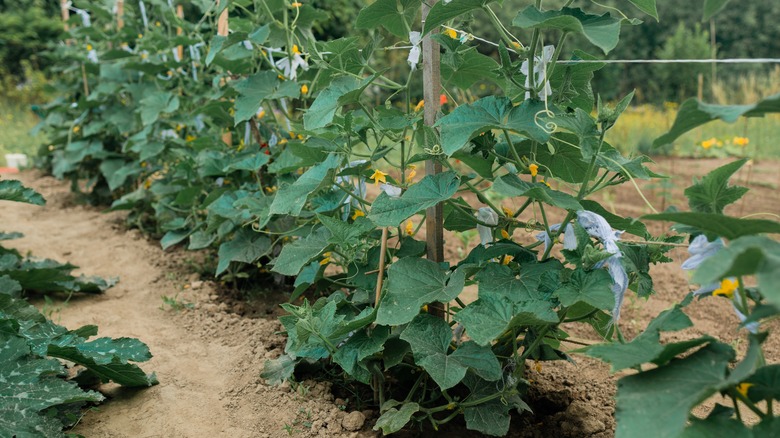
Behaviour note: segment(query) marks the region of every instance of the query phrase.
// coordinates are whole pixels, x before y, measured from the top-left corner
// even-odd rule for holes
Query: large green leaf
[[[735,239],[742,236],[765,233],[780,233],[780,223],[774,221],[759,219],[741,219],[720,214],[689,212],[668,212],[666,213],[654,214],[642,216],[642,219],[649,220],[658,220],[674,222],[694,227],[709,235],[719,236],[728,239]]]
[[[693,281],[700,284],[710,284],[726,277],[755,275],[762,295],[772,304],[780,305],[780,243],[765,236],[746,236],[732,240],[728,245],[704,261],[695,272]]]
[[[627,0],[639,9],[657,20],[659,19],[658,13],[657,11],[656,0]]]
[[[616,46],[619,39],[621,20],[612,17],[606,12],[603,16],[587,14],[580,9],[567,7],[560,10],[552,10],[542,11],[533,6],[529,6],[518,14],[514,19],[512,25],[522,28],[554,29],[566,32],[584,35],[586,39],[599,48],[606,54]]]
[[[532,139],[544,143],[550,138],[550,133],[543,129],[546,117],[538,114],[546,109],[543,102],[532,100],[525,100],[519,106],[514,106],[511,100],[505,97],[488,96],[470,104],[462,105],[437,121],[436,126],[440,127],[442,148],[448,156],[457,152],[467,145],[471,139],[482,133],[495,129],[503,129],[527,136]]]
[[[379,195],[373,203],[369,217],[377,226],[396,226],[414,214],[448,199],[454,195],[459,186],[459,178],[455,172],[444,172],[439,174],[426,176],[418,183],[413,185],[398,198],[391,197],[384,192]]]
[[[232,240],[226,241],[221,244],[218,251],[218,263],[215,275],[219,275],[225,271],[231,262],[253,263],[262,256],[267,254],[271,248],[271,241],[266,235],[254,231],[246,227],[239,230],[235,235]]]
[[[358,15],[355,24],[355,28],[360,29],[372,29],[381,26],[396,36],[402,38],[407,38],[410,31],[414,26],[416,16],[421,4],[421,0],[377,0],[362,9]]]
[[[780,93],[765,98],[754,104],[742,105],[723,105],[707,104],[694,99],[687,99],[680,107],[675,120],[670,131],[654,141],[653,146],[657,147],[669,144],[683,134],[699,126],[715,120],[720,120],[730,123],[734,123],[741,117],[761,117],[769,113],[780,113]]]
[[[286,214],[299,216],[309,196],[311,195],[331,179],[327,177],[341,164],[342,156],[337,154],[330,154],[325,160],[313,166],[302,175],[292,184],[280,187],[270,207],[270,214]]]
[[[325,127],[332,122],[337,110],[347,102],[352,97],[353,93],[362,89],[370,83],[370,78],[361,81],[351,76],[343,76],[335,79],[327,88],[320,92],[303,117],[304,126],[306,130],[313,130]]]
[[[691,409],[720,390],[726,378],[729,362],[736,356],[731,348],[723,344],[712,343],[685,358],[672,361],[668,365],[645,372],[622,378],[618,383],[616,416],[617,422],[616,438],[644,438],[650,430],[654,437],[677,437],[684,429]]]
[[[130,338],[100,338],[89,342],[63,346],[50,344],[46,353],[50,356],[67,360],[83,366],[99,376],[104,382],[113,381],[121,385],[129,387],[144,387],[159,384],[154,374],[147,375],[141,368],[134,364],[128,363],[128,361],[144,362],[150,359],[151,355],[146,345],[138,340]]]
[[[420,314],[403,330],[401,338],[410,344],[416,363],[425,369],[441,389],[447,389],[456,385],[465,377],[467,369],[471,368],[480,376],[489,380],[497,380],[501,375],[501,369],[498,361],[489,346],[479,346],[471,342],[466,342],[452,353],[448,354],[453,332],[445,320],[427,314]]]
[[[328,242],[343,248],[350,248],[359,244],[361,239],[365,238],[368,233],[375,229],[375,225],[368,219],[364,217],[359,217],[351,224],[329,216],[317,215],[321,223],[330,231],[331,235]]]
[[[483,434],[495,436],[505,436],[509,429],[511,419],[510,411],[515,409],[519,412],[524,411],[531,411],[530,407],[522,401],[518,395],[511,395],[495,399],[465,408],[463,414],[468,429],[477,431]],[[469,388],[470,392],[465,402],[481,400],[494,395],[498,389],[495,382],[484,380],[472,374],[468,374],[463,382]]]
[[[284,246],[280,254],[274,261],[274,266],[272,271],[285,275],[293,276],[298,274],[305,265],[324,251],[329,244],[330,231],[325,227],[320,227],[315,230],[308,236],[302,239],[297,240]]]
[[[708,21],[715,15],[719,12],[724,9],[729,0],[704,0],[703,21]]]
[[[381,429],[384,436],[397,432],[402,429],[410,420],[412,415],[419,411],[420,407],[417,403],[411,402],[403,403],[400,409],[393,407],[385,410],[377,420],[373,430],[377,431]],[[398,403],[393,400],[386,403],[394,402]]]
[[[233,84],[233,87],[239,94],[235,102],[235,108],[234,123],[237,124],[243,121],[248,120],[258,112],[264,100],[268,99],[297,98],[300,96],[300,89],[296,82],[280,80],[274,71],[266,70],[255,74]]]
[[[572,274],[569,282],[555,292],[555,294],[564,306],[571,306],[579,302],[584,302],[598,309],[605,310],[611,310],[614,308],[615,298],[611,289],[613,281],[608,272],[604,270],[596,270],[588,272],[579,269]]]
[[[168,92],[155,92],[143,98],[140,102],[140,110],[141,120],[144,126],[154,123],[162,113],[171,113],[177,110],[180,104],[179,98]]]
[[[684,193],[688,199],[691,210],[696,212],[705,213],[723,213],[723,208],[741,198],[748,190],[747,188],[738,186],[728,186],[729,178],[744,165],[747,159],[741,159],[722,166],[710,172],[699,181],[685,189]]]
[[[450,1],[440,1],[433,5],[428,14],[425,23],[423,35],[427,34],[439,26],[452,19],[460,16],[474,10],[479,9],[495,0],[452,0]]]
[[[487,80],[497,81],[500,77],[494,71],[499,67],[495,60],[490,57],[480,54],[475,48],[456,55],[452,62],[447,62],[444,57],[441,64],[442,86],[446,88],[450,85],[453,85],[464,90],[468,89],[477,82]]]
[[[516,303],[505,297],[494,295],[487,295],[469,304],[462,310],[455,315],[454,319],[464,326],[469,337],[478,344],[486,346],[505,331],[515,327],[557,324],[559,320],[550,303],[542,300],[525,301]]]
[[[337,351],[333,356],[333,361],[341,366],[348,374],[353,375],[356,373],[356,368],[360,362],[372,355],[381,352],[390,333],[390,327],[378,327],[369,334],[365,331],[360,331],[356,333],[340,346]]]
[[[450,274],[440,267],[438,263],[425,259],[409,257],[400,260],[392,264],[388,271],[388,278],[387,289],[381,300],[377,315],[376,323],[382,325],[399,325],[407,323],[420,313],[420,309],[423,305],[436,301],[446,303],[452,300],[459,295],[465,285],[465,277],[464,270],[459,269]]]
[[[16,180],[2,180],[0,183],[0,200],[19,202],[28,203],[36,205],[44,205],[46,201],[39,193],[32,189],[24,187],[20,181]]]

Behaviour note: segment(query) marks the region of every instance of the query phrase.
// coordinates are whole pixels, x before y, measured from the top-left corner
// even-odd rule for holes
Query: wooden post
[[[123,13],[124,15],[124,0],[117,0],[116,4],[117,30],[121,30],[124,26]]]
[[[441,92],[440,63],[440,45],[430,38],[434,34],[439,32],[437,28],[425,36],[422,42],[423,72],[424,122],[427,126],[433,126],[440,107],[439,96]],[[440,203],[426,210],[426,230],[427,258],[438,263],[444,261],[443,220],[443,205]],[[432,159],[427,161],[425,167],[427,175],[434,175],[442,172],[442,164]],[[444,317],[444,306],[440,303],[434,303],[429,306],[429,313],[435,316]],[[433,0],[422,4],[422,17],[423,29],[429,11],[438,0]]]
[[[64,30],[67,31],[69,30],[69,26],[68,23],[70,16],[68,6],[68,0],[61,0],[60,2],[61,10],[61,14],[64,25]]]
[[[179,4],[176,7],[176,15],[178,18],[183,20],[184,16],[183,7],[183,5]],[[183,59],[184,52],[182,44],[181,46],[180,44],[177,48],[179,59]],[[181,27],[177,26],[176,34],[178,36],[182,35],[183,31]]]
[[[229,31],[228,12],[228,8],[225,8],[220,15],[218,19],[217,34],[227,38]],[[232,132],[227,131],[222,134],[222,139],[228,146],[232,146]],[[216,0],[217,8],[219,5],[221,0]]]

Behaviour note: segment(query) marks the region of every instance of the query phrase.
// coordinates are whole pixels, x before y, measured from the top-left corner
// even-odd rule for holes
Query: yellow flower
[[[377,169],[375,169],[375,170],[371,177],[370,178],[374,180],[374,184],[377,185],[381,182],[381,183],[385,183],[387,182],[386,178],[387,174]]]
[[[509,217],[513,217],[514,215],[513,211],[509,208],[503,205],[502,204],[501,209],[505,216]]]
[[[408,177],[407,175],[407,180],[412,180],[416,175],[416,168],[417,166],[413,164],[411,164],[406,167],[410,170]]]
[[[80,130],[80,126],[77,125],[72,128],[74,129],[72,129],[74,133],[79,133]]]
[[[428,312],[428,305],[426,304],[421,307],[421,310],[424,312]]]
[[[748,392],[750,387],[754,386],[754,384],[752,383],[741,383],[736,386],[736,391],[744,397],[747,398],[748,396]]]
[[[406,223],[405,227],[405,231],[408,236],[412,236],[414,233],[414,225],[412,221],[410,220]]]
[[[147,167],[147,162],[144,161],[140,163],[141,167],[143,168]]]
[[[270,187],[265,187],[265,191],[270,194],[271,193],[275,192],[277,189],[277,187],[276,186],[272,186]]]
[[[301,54],[301,52],[298,46],[294,44],[292,50],[293,54]]]
[[[305,95],[306,93],[307,95],[309,90],[307,85],[305,84],[304,83],[301,87],[301,94]]]
[[[148,54],[146,53],[142,53],[141,55],[141,59],[144,60],[148,58]]]
[[[503,229],[501,229],[501,235],[503,239],[510,239],[510,236],[507,230]]]
[[[156,21],[155,24],[156,27],[160,27],[161,26],[161,22],[160,21]]]
[[[196,140],[197,137],[193,135],[188,135],[185,137],[185,141],[187,142],[191,142],[195,140]]]
[[[93,50],[93,46],[91,44],[87,44],[86,46],[86,50],[88,51],[92,51]]]
[[[537,176],[538,172],[538,165],[534,164],[530,164],[529,166],[529,170],[532,177],[533,177]]]
[[[511,44],[514,49],[518,49],[522,48],[522,46],[519,42],[515,41],[512,41]]]
[[[541,179],[540,178],[539,183],[541,183],[545,185],[549,188],[551,188],[551,185],[543,179]]]
[[[443,33],[443,34],[448,36],[453,39],[457,39],[457,32],[453,29],[446,29]]]
[[[228,113],[229,111],[229,115],[234,116],[235,114],[235,109],[233,108],[229,108]]]
[[[424,107],[424,100],[420,100],[418,104],[417,104],[415,108],[415,112],[417,112],[421,111]]]
[[[734,293],[737,289],[739,284],[737,280],[735,280],[728,278],[721,280],[720,287],[713,291],[713,296],[717,296],[721,295],[729,298],[733,298]]]
[[[298,2],[295,2],[291,4],[291,8],[292,7],[298,8],[302,6],[302,3]]]
[[[512,261],[514,257],[510,255],[505,255],[502,259],[502,265],[507,265]]]
[[[746,137],[741,137],[737,136],[733,138],[733,143],[738,146],[743,147],[747,146],[749,143],[749,139]]]
[[[258,119],[262,119],[265,115],[266,113],[264,109],[262,109],[258,112],[257,117]]]
[[[359,217],[361,217],[365,216],[365,214],[362,210],[356,209],[351,217],[353,219],[351,220],[355,220]]]
[[[143,38],[143,34],[138,33],[140,34],[138,34],[138,39],[142,39]]]
[[[319,263],[321,266],[326,265],[331,261],[330,257],[324,257]]]
[[[702,148],[706,150],[711,148],[711,147],[716,145],[718,141],[717,139],[713,137],[707,140],[701,142],[701,144]]]

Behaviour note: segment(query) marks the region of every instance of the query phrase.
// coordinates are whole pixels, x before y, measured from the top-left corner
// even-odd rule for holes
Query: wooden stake
[[[225,8],[220,15],[218,19],[218,35],[222,36],[227,37],[229,32],[228,12],[228,8]],[[222,134],[222,139],[228,146],[232,146],[232,132],[229,131]],[[221,0],[216,0],[217,8],[219,5]]]
[[[70,16],[68,5],[68,0],[61,0],[60,2],[61,10],[61,14],[64,25],[64,30],[67,31],[69,30],[69,26],[68,23]]]
[[[383,285],[383,280],[385,268],[386,254],[387,250],[388,228],[384,227],[382,230],[381,245],[381,250],[379,264],[379,269],[375,297],[375,307],[378,306],[381,296],[381,292]]]
[[[437,28],[425,36],[422,42],[423,71],[424,123],[428,126],[433,126],[440,107],[441,80],[440,73],[440,51],[439,44],[432,40],[431,36],[439,32]],[[438,263],[444,261],[443,220],[443,205],[440,203],[426,210],[426,230],[427,258]],[[425,167],[427,175],[434,175],[442,172],[442,164],[434,160],[428,160]],[[444,317],[444,306],[440,303],[432,303],[429,307],[429,313],[435,316]],[[429,11],[438,0],[433,0],[422,4],[422,19],[423,27]]]
[[[124,10],[124,0],[117,0],[116,4],[117,10],[116,14],[117,20],[117,29],[120,30],[124,27],[124,22],[123,18]]]
[[[184,6],[180,4],[176,6],[176,15],[178,18],[183,20],[184,16],[183,7]],[[183,59],[184,52],[182,44],[181,46],[180,44],[177,48],[179,59]],[[181,27],[177,26],[176,34],[178,36],[182,35],[183,31]]]

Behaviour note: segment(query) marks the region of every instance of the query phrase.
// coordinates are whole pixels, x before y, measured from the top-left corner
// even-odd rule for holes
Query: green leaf
[[[214,35],[211,40],[209,44],[209,50],[205,59],[205,65],[208,66],[212,63],[217,54],[222,50],[224,44],[228,38],[224,36],[220,35]]]
[[[659,18],[656,5],[656,0],[627,0],[643,12],[653,17],[658,21]]]
[[[479,283],[479,297],[498,295],[509,299],[515,302],[534,300],[540,300],[546,298],[545,294],[539,290],[542,283],[542,279],[545,274],[552,273],[557,277],[557,271],[562,266],[556,260],[544,263],[524,263],[519,259],[515,260],[521,264],[519,275],[509,267],[496,263],[489,263],[476,277]],[[502,254],[507,252],[501,250]]]
[[[721,416],[716,416],[703,419],[693,417],[690,424],[678,438],[708,438],[718,436],[733,438],[754,438],[755,436],[747,427],[738,420],[733,418],[725,418]]]
[[[297,361],[287,354],[283,354],[279,357],[271,360],[267,360],[264,365],[263,370],[260,376],[270,385],[278,385],[292,377]]]
[[[471,139],[485,132],[495,129],[503,129],[527,136],[532,139],[544,143],[550,138],[550,134],[542,128],[546,120],[545,117],[537,117],[538,113],[546,109],[543,102],[532,100],[524,100],[519,106],[514,106],[510,99],[503,97],[490,96],[481,99],[471,104],[462,105],[437,121],[435,126],[439,127],[441,132],[441,141],[444,152],[449,156],[465,147]]]
[[[248,38],[251,42],[256,44],[261,45],[265,43],[270,34],[270,29],[269,24],[264,24],[253,31],[249,33]]]
[[[704,4],[703,17],[703,21],[708,21],[715,15],[719,12],[724,9],[729,0],[705,0]]]
[[[145,126],[149,125],[157,121],[159,117],[162,113],[171,113],[177,110],[180,104],[178,97],[168,92],[155,92],[143,98],[140,102],[140,112],[142,123]]]
[[[379,27],[380,25],[399,38],[408,38],[409,31],[414,25],[416,15],[421,5],[421,0],[378,0],[373,3],[363,8],[358,15],[355,24],[355,29],[373,29]]]
[[[524,410],[529,412],[532,410],[516,395],[498,398],[465,408],[463,413],[467,429],[494,436],[505,436],[509,429],[511,418],[509,412],[515,408],[519,412]],[[465,385],[469,388],[470,393],[464,401],[471,402],[493,396],[497,390],[496,383],[492,381],[487,381],[469,373],[464,380]]]
[[[311,195],[324,185],[329,184],[330,178],[327,176],[332,173],[335,169],[339,167],[342,161],[342,156],[337,154],[329,154],[325,160],[313,166],[302,175],[292,184],[280,187],[270,207],[270,214],[289,214],[293,216],[299,216],[309,196]]]
[[[313,130],[325,127],[331,123],[338,109],[344,104],[343,100],[345,97],[367,85],[367,80],[361,81],[351,76],[343,76],[335,79],[327,88],[320,92],[303,117],[305,130]]]
[[[728,123],[734,123],[741,117],[761,117],[767,114],[780,112],[780,93],[765,98],[754,104],[744,105],[718,105],[702,103],[696,99],[687,99],[680,107],[672,127],[669,132],[658,138],[653,142],[653,146],[657,147],[669,144],[683,134],[699,126],[718,119]]]
[[[292,276],[298,274],[302,268],[312,260],[323,252],[329,244],[328,241],[330,234],[329,230],[323,226],[315,230],[308,236],[302,239],[297,240],[284,246],[280,254],[274,261],[274,266],[272,271],[284,275]]]
[[[508,298],[500,296],[486,295],[469,304],[462,310],[455,315],[454,319],[464,326],[469,337],[480,345],[488,346],[491,342],[505,331],[515,327],[557,324],[559,320],[550,303],[542,300],[536,300],[514,303]]]
[[[247,227],[243,227],[235,235],[232,240],[224,242],[220,245],[218,252],[218,263],[215,275],[218,276],[226,270],[231,262],[253,263],[262,256],[267,254],[271,249],[271,241],[266,235],[254,231]]]
[[[691,409],[719,391],[721,383],[725,380],[729,362],[735,355],[731,348],[723,344],[712,343],[685,358],[672,361],[668,365],[634,375],[622,378],[618,383],[616,416],[617,422],[616,438],[643,438],[647,436],[647,431],[653,431],[653,436],[664,437],[678,437],[685,427]]]
[[[563,192],[551,189],[542,183],[532,183],[521,180],[516,174],[508,174],[496,179],[493,187],[499,194],[510,197],[524,197],[543,202],[547,204],[567,210],[577,211],[584,209],[575,197]]]
[[[452,353],[448,355],[452,332],[446,321],[428,314],[421,314],[414,318],[401,334],[400,338],[410,344],[416,363],[425,369],[441,389],[448,389],[458,384],[466,374],[467,368],[472,368],[481,376],[489,376],[496,380],[501,377],[501,369],[498,361],[488,345],[481,347],[473,343],[468,342],[463,344],[464,349],[459,348]]]
[[[52,344],[48,346],[47,355],[67,360],[83,366],[99,376],[104,382],[111,381],[127,387],[145,387],[159,384],[154,374],[148,375],[144,373],[142,369],[127,361],[141,362],[149,360],[152,356],[146,345],[137,339],[127,338],[112,339],[108,338],[101,338],[88,342],[62,346]]]
[[[751,401],[757,402],[761,400],[780,400],[780,364],[770,364],[760,368],[752,375],[745,382],[754,384],[749,389],[748,395]]]
[[[408,257],[393,263],[388,270],[388,278],[387,289],[383,296],[378,309],[376,323],[382,325],[399,325],[407,323],[420,313],[420,308],[424,305],[435,301],[446,303],[452,300],[459,295],[465,284],[465,270],[459,269],[450,274],[434,262],[427,259]]]
[[[356,333],[340,346],[337,351],[333,356],[333,361],[340,365],[348,374],[353,375],[356,373],[356,368],[361,361],[383,350],[384,344],[390,333],[390,327],[378,327],[369,334],[365,331],[360,331]]]
[[[499,67],[495,60],[485,55],[480,54],[475,48],[458,54],[457,58],[457,62],[446,62],[443,58],[441,65],[442,86],[446,88],[450,85],[453,85],[466,91],[477,82],[487,80],[498,81],[499,77],[494,71]]]
[[[20,181],[16,180],[2,180],[0,183],[0,200],[19,202],[37,205],[45,205],[46,202],[42,195],[32,189],[24,187]]]
[[[397,226],[412,215],[420,211],[433,206],[452,197],[458,189],[460,181],[456,173],[447,171],[439,174],[426,176],[418,183],[413,185],[398,198],[393,198],[382,192],[372,204],[371,213],[367,216],[378,226]]]
[[[407,402],[402,405],[399,410],[394,407],[387,410],[378,418],[373,428],[374,431],[382,430],[383,435],[388,435],[399,431],[409,422],[413,414],[419,411],[420,407],[417,403],[411,402]],[[393,402],[394,400],[389,401],[385,403]]]
[[[742,236],[765,233],[780,233],[780,223],[774,221],[757,219],[741,219],[719,214],[688,212],[670,212],[666,213],[654,214],[642,216],[642,219],[649,220],[658,220],[674,222],[694,227],[709,235],[714,235],[722,237],[726,239],[735,239]]]
[[[726,277],[755,275],[758,281],[758,285],[761,293],[769,303],[776,305],[780,304],[780,243],[765,236],[745,236],[733,240],[725,247],[704,261],[695,272],[692,281],[701,284],[710,284]]]
[[[621,20],[612,17],[607,13],[601,16],[584,13],[581,9],[569,8],[564,8],[560,10],[552,10],[542,11],[533,6],[529,6],[518,14],[512,22],[513,26],[523,28],[546,29],[555,29],[566,32],[584,35],[591,43],[598,47],[606,54],[616,46],[619,39]]]
[[[572,274],[569,282],[555,292],[555,296],[560,300],[562,305],[569,307],[579,302],[584,302],[598,309],[605,310],[611,310],[614,308],[615,298],[611,289],[613,281],[608,272],[604,270],[596,270],[588,272],[579,269]]]
[[[735,186],[729,186],[728,182],[731,176],[736,172],[746,163],[747,159],[741,159],[722,166],[710,172],[697,182],[685,189],[684,193],[688,199],[691,210],[700,213],[723,213],[723,208],[739,199],[749,190],[745,187]]]
[[[250,76],[231,85],[239,94],[235,102],[235,110],[234,121],[235,125],[243,121],[251,119],[259,110],[264,100],[268,99],[297,98],[300,96],[300,90],[298,84],[294,81],[286,81],[280,80],[274,71],[266,70]]]
[[[443,1],[437,2],[430,10],[426,18],[423,35],[427,35],[430,32],[446,22],[469,12],[481,8],[485,5],[492,2],[494,0],[452,0],[447,2]]]
[[[368,233],[375,229],[375,225],[367,218],[363,217],[359,217],[351,224],[329,216],[317,215],[321,223],[330,231],[331,235],[328,242],[343,248],[350,248],[358,245],[361,239],[365,238]]]

